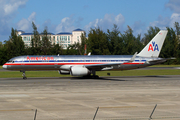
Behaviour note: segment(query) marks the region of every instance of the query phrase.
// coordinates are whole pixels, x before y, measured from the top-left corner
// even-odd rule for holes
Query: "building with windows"
[[[85,31],[81,29],[76,29],[71,32],[73,33],[67,32],[61,32],[56,34],[50,33],[48,33],[48,36],[50,41],[52,45],[54,44],[58,44],[64,48],[62,49],[67,49],[68,46],[72,44],[79,43],[81,43],[81,35],[86,33],[85,32]],[[25,46],[30,47],[31,47],[31,40],[33,37],[33,33],[25,33],[24,31],[20,30],[19,30],[16,32],[18,33],[16,34],[21,36],[23,41],[24,41]],[[42,38],[43,34],[40,34],[40,40],[42,40]]]
[[[54,44],[58,44],[62,46],[64,48],[62,49],[67,49],[68,46],[74,43],[72,42],[73,38],[72,33],[66,32],[62,32],[57,34],[56,33],[55,41],[56,39],[56,43]]]

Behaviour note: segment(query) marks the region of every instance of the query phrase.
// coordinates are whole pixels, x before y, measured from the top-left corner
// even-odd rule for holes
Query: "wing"
[[[125,63],[120,62],[122,63],[118,62],[120,63],[112,63],[98,64],[89,65],[85,65],[85,67],[89,69],[100,70],[110,70],[115,68],[119,68],[120,66],[121,65]],[[137,52],[132,56],[132,58],[126,63],[130,63],[134,62],[135,58],[136,58]]]
[[[85,67],[89,69],[100,70],[110,70],[114,68],[116,65],[116,67],[124,63],[107,63],[105,64],[98,64],[88,65],[84,65]]]

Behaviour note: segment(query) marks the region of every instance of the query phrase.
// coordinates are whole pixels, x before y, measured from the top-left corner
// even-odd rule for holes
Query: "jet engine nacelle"
[[[61,70],[57,71],[60,73],[58,74],[69,75],[70,73],[70,71]]]
[[[91,74],[91,73],[86,67],[82,66],[72,66],[70,70],[70,74],[73,76],[85,76]]]

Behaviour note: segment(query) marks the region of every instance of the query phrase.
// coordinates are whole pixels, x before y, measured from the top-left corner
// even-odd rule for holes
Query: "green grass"
[[[152,67],[180,67],[180,65],[152,65],[154,66],[149,66]]]
[[[173,69],[171,70],[135,70],[119,71],[99,71],[98,70],[97,75],[102,76],[108,76],[107,73],[108,73],[112,74],[109,76],[146,76],[163,75],[180,75],[180,70],[178,69]],[[26,76],[29,77],[68,77],[71,75],[61,75],[56,71],[26,71]],[[1,72],[0,73],[0,78],[20,78],[22,77],[22,73],[18,71],[3,71]]]
[[[69,75],[61,75],[57,72],[59,71],[26,71],[26,76],[29,77],[60,77],[71,76]],[[22,77],[22,72],[16,71],[3,71],[1,72],[0,73],[0,78],[14,78],[12,77],[17,78]]]
[[[167,70],[134,70],[118,71],[104,71],[98,72],[96,73],[100,76],[107,76],[107,72],[108,72],[112,75],[110,76],[144,76],[159,75],[180,75],[180,70],[178,69],[173,69],[169,70],[165,69]]]

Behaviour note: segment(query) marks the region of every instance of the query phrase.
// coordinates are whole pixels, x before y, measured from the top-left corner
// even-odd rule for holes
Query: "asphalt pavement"
[[[44,78],[28,78],[26,81],[21,78],[0,78],[0,119],[5,120],[30,120],[34,119],[36,108],[37,112],[36,119],[39,120],[92,120],[98,107],[99,107],[98,112],[97,110],[96,120],[103,120],[112,119],[116,120],[133,119],[138,119],[147,120],[149,117],[155,105],[158,104],[152,117],[154,119],[180,120],[180,75],[171,76],[167,75],[163,76],[151,76],[107,77],[101,77],[98,79],[86,79],[77,77],[63,78],[58,77]]]

